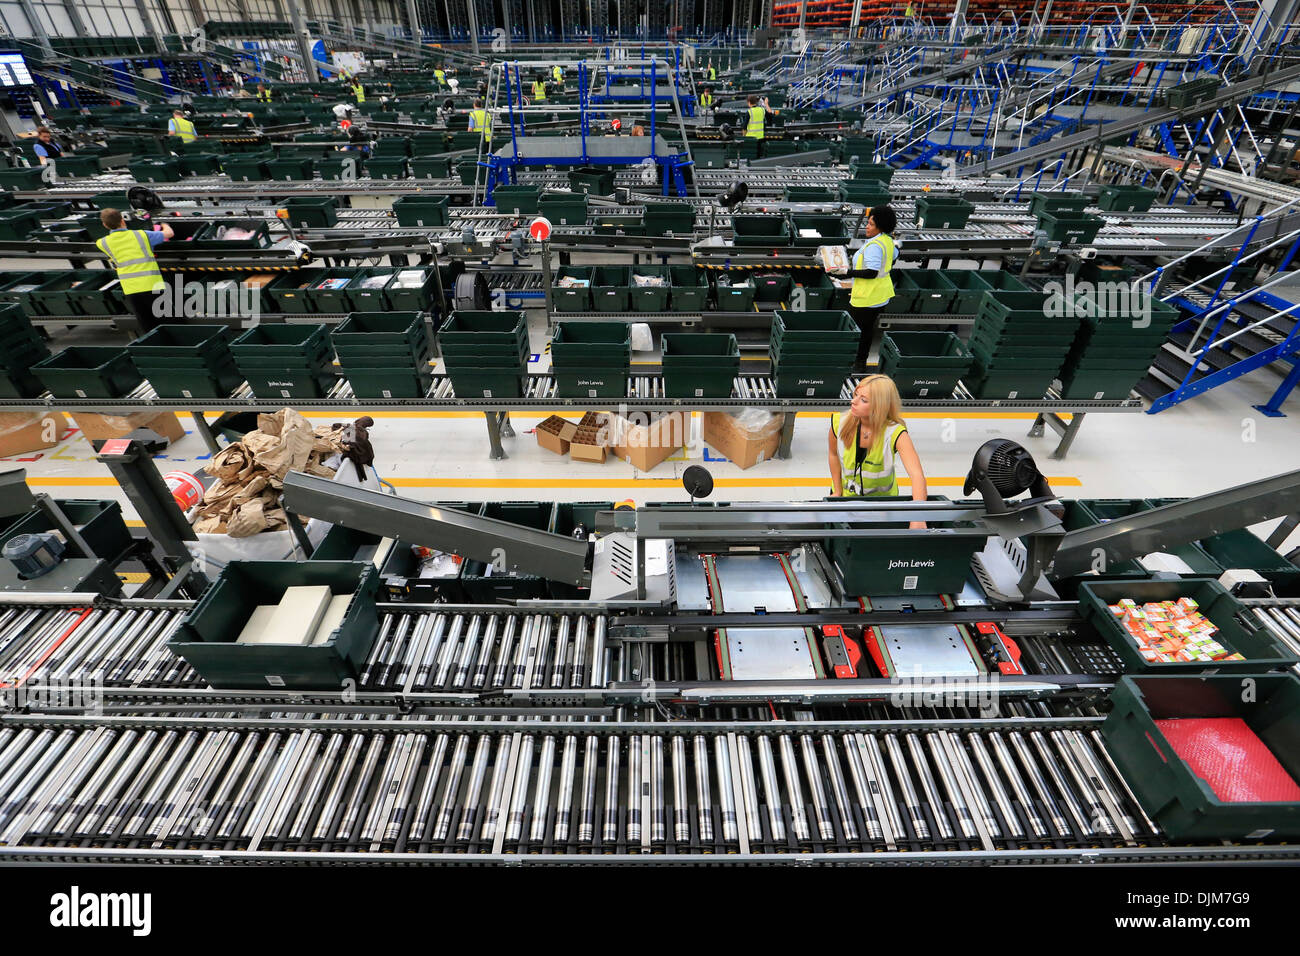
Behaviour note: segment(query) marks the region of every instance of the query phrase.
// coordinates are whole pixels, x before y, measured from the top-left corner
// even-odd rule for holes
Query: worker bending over
[[[850,294],[849,314],[859,326],[860,336],[854,369],[860,372],[865,370],[879,317],[894,295],[894,288],[890,273],[896,261],[897,247],[893,236],[897,223],[896,213],[888,206],[882,206],[871,210],[865,225],[866,242],[852,256],[850,269],[843,274],[853,279]]]
[[[767,97],[763,97],[761,101],[756,95],[752,94],[747,97],[747,122],[744,137],[758,139],[758,149],[757,154],[761,159],[765,154],[765,120],[767,114],[773,112],[769,107]]]
[[[184,145],[198,140],[198,136],[195,124],[186,117],[183,110],[178,108],[174,110],[172,119],[168,123],[168,134],[179,137]]]
[[[886,375],[870,375],[860,381],[855,388],[847,414],[833,413],[828,436],[828,457],[833,493],[837,496],[898,496],[899,490],[896,474],[896,462],[900,459],[910,480],[913,501],[927,501],[928,486],[920,460],[901,414],[901,400],[895,384]],[[911,528],[925,528],[924,522],[911,522]]]
[[[172,229],[165,223],[152,231],[126,228],[122,212],[108,207],[101,212],[101,223],[110,232],[96,242],[97,247],[108,257],[111,267],[117,271],[121,289],[128,307],[140,324],[142,332],[150,331],[159,324],[159,317],[155,311],[155,302],[165,287],[160,268],[153,251],[153,247],[174,237]]]
[[[473,108],[469,114],[469,131],[482,131],[482,137],[487,144],[491,142],[491,128],[490,115],[483,107],[482,100],[476,99],[473,104]]]

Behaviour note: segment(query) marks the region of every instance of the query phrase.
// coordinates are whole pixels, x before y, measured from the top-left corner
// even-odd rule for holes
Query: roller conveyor
[[[1141,847],[1158,856],[1164,842],[1133,799],[1099,742],[1097,719],[867,722],[807,725],[505,722],[415,721],[254,721],[13,717],[0,724],[0,858],[114,857],[112,850],[132,849],[159,861],[194,850],[234,854],[383,854],[392,863],[415,853],[490,858],[498,854],[762,857],[810,851],[892,860],[894,854],[949,852],[974,860],[1087,849],[1090,856]],[[1231,855],[1232,847],[1205,848],[1206,853]]]

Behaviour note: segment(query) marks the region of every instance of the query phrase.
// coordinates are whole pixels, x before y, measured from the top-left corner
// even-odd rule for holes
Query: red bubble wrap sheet
[[[1206,781],[1221,802],[1267,802],[1300,800],[1300,787],[1255,732],[1241,718],[1180,718],[1155,720],[1156,725],[1178,755],[1198,777]]]

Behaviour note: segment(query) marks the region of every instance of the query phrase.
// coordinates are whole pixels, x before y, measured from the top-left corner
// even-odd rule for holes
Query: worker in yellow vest
[[[564,91],[564,73],[560,66],[557,64],[552,66],[552,77],[557,90]]]
[[[754,138],[758,140],[758,156],[762,158],[765,154],[765,122],[766,114],[771,112],[766,96],[761,100],[754,94],[750,94],[747,99],[747,122],[744,137],[749,138]]]
[[[534,102],[544,102],[546,99],[546,84],[543,78],[537,78],[532,83],[532,97]]]
[[[363,104],[366,100],[364,87],[362,83],[359,79],[353,79],[351,87],[352,92],[358,105]]]
[[[707,111],[712,109],[714,100],[710,89],[705,89],[701,92],[700,99],[700,104],[703,110]]]
[[[848,313],[861,329],[855,364],[855,370],[865,370],[872,342],[880,316],[895,294],[890,273],[896,261],[897,247],[892,235],[897,225],[896,213],[887,205],[871,209],[865,227],[866,243],[852,255],[851,268],[842,274],[852,278]]]
[[[256,96],[258,100],[268,103],[271,102],[272,97],[271,92],[263,83],[258,83]]]
[[[178,108],[174,110],[172,119],[168,123],[169,134],[179,137],[184,145],[196,141],[198,137],[197,131],[194,123],[185,117],[184,111]]]
[[[110,264],[117,272],[122,293],[128,306],[145,332],[150,331],[159,324],[162,317],[156,307],[159,295],[165,288],[159,265],[154,255],[153,247],[174,237],[172,229],[165,223],[153,231],[126,228],[123,214],[118,209],[106,208],[101,213],[101,222],[108,234],[96,242],[97,247],[108,257]]]
[[[482,131],[482,136],[485,142],[490,144],[492,133],[489,113],[483,107],[482,100],[476,99],[473,104],[473,108],[469,114],[469,131]]]
[[[715,82],[717,78],[717,72],[711,60],[709,60],[707,68],[707,75],[710,82]]]
[[[445,71],[441,67],[435,68],[434,75],[439,87],[442,88],[446,87],[447,83]]]

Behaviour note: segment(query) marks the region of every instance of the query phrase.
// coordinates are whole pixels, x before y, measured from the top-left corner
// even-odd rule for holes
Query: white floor
[[[1288,418],[1267,418],[1250,406],[1268,400],[1280,378],[1263,370],[1162,413],[1090,413],[1065,461],[1049,459],[1058,437],[1050,430],[1041,438],[1026,437],[1034,416],[924,413],[906,416],[933,493],[958,497],[974,451],[989,438],[1009,437],[1029,448],[1060,497],[1175,497],[1199,495],[1300,468],[1300,396],[1287,402]],[[517,437],[505,440],[507,460],[490,461],[485,418],[478,412],[376,412],[371,435],[379,474],[405,496],[425,500],[686,500],[679,478],[689,464],[703,464],[715,475],[715,500],[812,500],[830,492],[826,450],[827,415],[801,414],[796,425],[792,457],[741,470],[699,440],[699,415],[694,416],[693,442],[669,460],[645,474],[613,456],[604,464],[569,461],[539,447],[531,430],[544,413],[523,411],[512,414]],[[0,470],[24,467],[34,488],[58,497],[117,498],[133,519],[134,512],[84,438],[75,431],[53,449],[0,461]],[[157,461],[162,471],[201,469],[208,453],[187,415],[181,417],[188,434]],[[59,333],[58,343],[104,339],[104,331]],[[536,345],[543,323],[534,315],[530,324]],[[309,416],[320,422],[340,420],[338,415]]]

